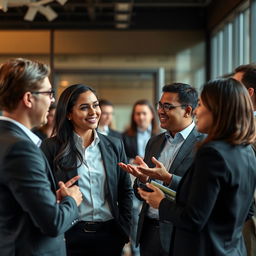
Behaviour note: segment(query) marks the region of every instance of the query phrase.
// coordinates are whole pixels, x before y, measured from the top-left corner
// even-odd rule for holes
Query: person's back
[[[251,146],[238,145],[234,146],[222,141],[213,141],[203,146],[199,150],[196,156],[195,161],[185,180],[182,180],[177,192],[176,204],[184,204],[188,203],[194,207],[187,214],[195,215],[193,220],[185,218],[182,224],[175,229],[175,238],[173,244],[171,255],[201,255],[214,256],[245,255],[245,249],[242,234],[242,228],[248,214],[249,208],[252,201],[252,195],[255,188],[256,174],[256,159]],[[194,194],[199,194],[201,190],[201,196],[199,202],[192,202]],[[211,170],[206,169],[207,162],[214,162]],[[213,182],[211,186],[202,182],[207,179]],[[201,204],[205,204],[204,211],[202,211]],[[214,204],[214,210],[210,213],[212,204]],[[198,192],[191,188],[198,187]],[[208,214],[207,222],[205,222],[205,218]],[[194,172],[201,169],[201,172]],[[193,178],[193,184],[190,183]],[[205,205],[209,204],[209,208]]]

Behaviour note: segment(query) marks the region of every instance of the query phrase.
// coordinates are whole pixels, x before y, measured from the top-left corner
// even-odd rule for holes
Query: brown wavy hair
[[[201,99],[203,103],[213,115],[213,124],[206,138],[203,142],[204,144],[213,140],[224,140],[233,145],[242,144],[251,144],[255,142],[256,136],[256,131],[255,120],[253,112],[253,106],[248,92],[242,84],[233,78],[226,79],[221,79],[210,81],[205,84],[201,93]]]

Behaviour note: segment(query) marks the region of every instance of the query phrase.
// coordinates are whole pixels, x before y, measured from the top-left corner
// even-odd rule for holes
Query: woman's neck
[[[74,131],[82,138],[83,142],[83,146],[86,148],[87,147],[93,142],[94,138],[94,130],[90,129],[91,130],[83,131],[84,132],[78,131]]]

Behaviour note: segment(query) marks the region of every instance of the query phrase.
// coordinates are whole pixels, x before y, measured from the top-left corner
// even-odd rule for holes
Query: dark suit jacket
[[[164,198],[160,204],[159,212],[161,221],[171,221],[174,226],[174,233],[170,248],[171,252],[170,255],[175,256],[187,255],[192,256],[242,256],[246,255],[242,234],[242,227],[246,218],[253,199],[253,195],[256,184],[256,159],[253,151],[250,146],[234,146],[222,141],[215,141],[206,144],[199,149],[194,162],[192,166],[182,179],[177,190],[176,204]]]
[[[78,209],[74,199],[70,197],[66,197],[60,204],[56,204],[56,197],[55,193],[56,189],[55,183],[48,163],[42,152],[18,126],[8,121],[0,121],[0,177],[0,255],[3,256],[15,255],[20,256],[59,256],[66,255],[63,233],[73,225],[78,217]]]
[[[130,159],[134,159],[138,154],[137,134],[137,133],[134,135],[133,136],[129,135],[125,132],[122,134],[122,137],[126,154],[129,160]],[[153,136],[154,136],[153,132],[152,135]]]
[[[122,139],[122,134],[119,132],[110,128],[109,127],[109,131],[108,136],[116,137],[117,138]]]
[[[132,197],[133,193],[129,174],[121,170],[121,169],[117,164],[120,162],[127,162],[122,142],[120,139],[115,138],[103,135],[98,133],[100,140],[99,145],[106,173],[107,181],[106,191],[105,194],[110,207],[112,213],[117,224],[120,229],[120,235],[124,236],[125,240],[128,241],[129,237],[131,222]],[[56,137],[52,137],[54,138],[47,139],[42,143],[41,147],[53,169],[53,170],[57,170],[53,165],[53,160],[58,150],[59,146],[56,141]],[[62,180],[66,181],[77,175],[77,169],[69,171],[54,171],[56,181]]]
[[[194,128],[184,142],[174,160],[169,170],[173,175],[172,181],[169,187],[175,191],[182,176],[184,175],[191,165],[193,161],[195,152],[194,149],[195,144],[203,138],[203,135],[197,132],[195,128]],[[166,142],[166,138],[165,133],[162,133],[150,139],[146,147],[145,157],[144,160],[149,167],[155,167],[151,160],[153,156],[158,159],[164,147]],[[160,238],[162,246],[165,251],[168,251],[172,232],[172,227],[171,223],[166,224],[160,222]],[[143,202],[142,210],[141,211],[139,220],[137,236],[136,243],[139,244],[141,233],[143,228],[144,218],[149,206],[146,202]],[[142,200],[137,192],[137,180],[135,180],[134,187],[134,191],[137,197]]]

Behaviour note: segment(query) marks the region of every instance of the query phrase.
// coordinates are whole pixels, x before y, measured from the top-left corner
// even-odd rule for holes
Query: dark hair
[[[60,146],[58,151],[54,160],[54,165],[56,168],[56,170],[71,170],[82,165],[83,157],[79,151],[76,147],[73,134],[73,126],[72,122],[68,118],[68,114],[71,113],[73,107],[76,103],[80,95],[85,92],[90,91],[96,95],[95,91],[91,88],[85,85],[81,84],[75,84],[68,87],[64,90],[60,96],[57,106],[55,116],[55,125],[53,129],[53,134],[56,134],[56,138],[57,142]],[[66,165],[69,164],[69,166]]]
[[[0,109],[8,111],[14,110],[23,96],[26,92],[40,89],[40,85],[45,78],[49,76],[50,72],[50,69],[48,65],[39,62],[21,58],[18,58],[7,61],[0,66]]]
[[[203,103],[213,116],[213,123],[203,144],[213,140],[224,140],[232,144],[249,144],[254,142],[256,137],[256,130],[252,104],[247,89],[239,82],[231,77],[227,79],[220,79],[207,82],[204,86],[201,95],[201,99]]]
[[[235,73],[241,72],[243,73],[241,81],[245,86],[247,89],[250,88],[254,88],[254,89],[256,93],[256,64],[248,64],[246,65],[242,65],[238,66],[235,70]]]
[[[162,90],[163,93],[167,92],[172,93],[177,93],[179,98],[179,102],[183,105],[186,105],[182,108],[184,108],[187,106],[191,106],[193,111],[196,108],[198,100],[198,94],[196,90],[196,89],[189,85],[184,83],[175,83],[166,85],[162,88]]]
[[[49,111],[53,109],[57,109],[55,108],[57,107],[55,103],[54,103],[50,105],[49,110]]]
[[[103,106],[112,106],[113,108],[113,104],[109,101],[105,99],[100,99],[99,102],[100,107]]]
[[[152,128],[152,134],[157,134],[159,130],[155,111],[152,105],[149,101],[145,99],[141,99],[134,103],[132,111],[130,125],[126,132],[129,136],[134,136],[137,132],[137,125],[134,119],[135,109],[137,105],[144,105],[148,106],[151,112],[153,117],[151,122]]]

